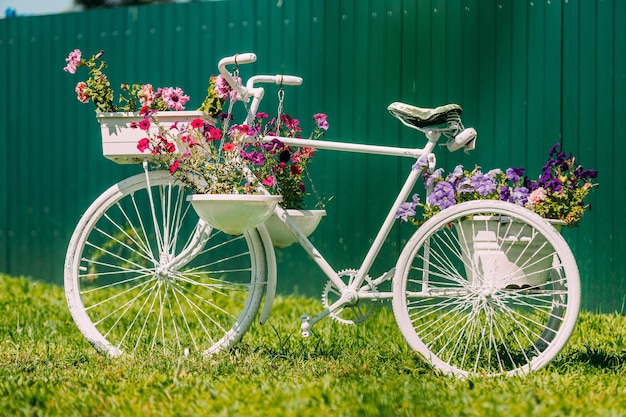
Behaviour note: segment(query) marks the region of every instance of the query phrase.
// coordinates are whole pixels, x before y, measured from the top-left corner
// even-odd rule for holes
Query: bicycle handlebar
[[[220,73],[224,74],[225,70],[227,72],[225,68],[228,65],[232,65],[247,64],[255,62],[257,58],[255,53],[245,53],[243,54],[236,54],[230,57],[223,58],[219,61],[218,66]]]
[[[278,74],[273,76],[267,75],[258,75],[250,77],[246,83],[246,87],[250,89],[253,88],[255,83],[271,83],[279,85],[284,85],[297,86],[302,84],[303,80],[301,77],[286,75]]]
[[[230,57],[226,57],[221,59],[218,64],[218,69],[220,73],[228,83],[239,95],[244,101],[248,101],[248,95],[246,91],[235,81],[230,73],[226,68],[227,65],[233,65],[246,64],[255,62],[257,58],[255,53],[245,53],[243,54],[236,54]]]

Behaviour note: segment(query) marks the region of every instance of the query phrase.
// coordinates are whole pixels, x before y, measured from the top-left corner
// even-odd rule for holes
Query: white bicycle
[[[564,346],[575,327],[580,303],[579,274],[573,254],[560,233],[544,219],[525,208],[501,201],[480,200],[459,204],[440,212],[420,226],[404,247],[395,267],[377,277],[368,275],[395,221],[400,204],[408,200],[422,172],[411,169],[361,264],[352,269],[338,271],[327,262],[284,209],[277,207],[275,212],[328,279],[323,288],[323,308],[316,316],[302,315],[302,336],[308,336],[314,324],[327,316],[347,325],[365,321],[383,301],[391,299],[396,320],[409,345],[440,371],[457,375],[515,375],[537,370],[553,359]],[[65,264],[65,291],[71,313],[82,334],[97,350],[116,356],[139,349],[158,349],[168,352],[211,354],[237,343],[258,316],[260,324],[266,322],[274,299],[277,266],[273,246],[264,225],[235,236],[224,234],[200,220],[185,199],[189,192],[166,171],[149,171],[144,163],[145,172],[126,179],[107,189],[85,212],[71,237]],[[332,141],[279,138],[287,145],[419,159],[435,166],[434,152],[443,136],[451,150],[475,144],[475,131],[464,128],[460,117],[462,109],[454,104],[426,110],[394,102],[388,109],[407,126],[423,133],[427,140],[423,149],[352,144]],[[219,69],[254,115],[265,91],[254,83],[265,82],[300,84],[301,78],[285,76],[252,76],[245,86],[236,85],[227,67],[255,61],[254,53],[221,59]]]

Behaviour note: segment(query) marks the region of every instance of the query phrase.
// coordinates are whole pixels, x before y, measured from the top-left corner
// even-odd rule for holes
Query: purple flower
[[[486,196],[496,190],[496,185],[497,185],[493,179],[485,175],[481,172],[477,171],[472,178],[472,185],[481,196]]]
[[[419,170],[426,171],[429,165],[426,155],[422,155],[416,162],[412,167],[412,170]]]
[[[528,192],[532,192],[538,189],[539,187],[539,183],[538,185],[537,181],[528,179],[529,178],[524,178],[524,187],[525,187],[530,191]]]
[[[512,182],[515,183],[519,181],[520,177],[524,174],[525,170],[524,168],[508,168],[506,171],[506,178]]]
[[[410,202],[405,202],[400,205],[400,206],[395,216],[397,218],[399,218],[403,220],[401,221],[407,222],[409,216],[413,216],[416,214],[416,210],[415,212],[416,205],[414,203]]]
[[[327,114],[323,114],[319,113],[321,114],[316,114],[313,116],[318,128],[325,130],[329,129],[329,125],[327,121]]]
[[[527,188],[523,187],[516,187],[511,194],[509,200],[511,202],[518,205],[523,206],[527,203],[529,195],[529,192]]]
[[[582,171],[579,176],[580,179],[585,180],[591,179],[593,178],[597,178],[598,172],[595,170],[591,170],[587,169],[587,170]]]
[[[419,204],[420,200],[418,194],[413,194],[411,202],[406,202],[401,204],[395,216],[397,218],[401,218],[404,222],[408,221],[408,217],[416,215],[416,208]]]
[[[436,180],[441,179],[442,177],[443,168],[440,168],[429,174],[426,170],[423,175],[426,187],[432,187]]]
[[[456,187],[456,191],[459,193],[472,193],[476,191],[472,184],[470,179],[468,178],[462,178],[462,179],[458,181],[455,185]]]
[[[511,196],[511,194],[510,190],[508,186],[502,186],[501,190],[500,191],[499,199],[502,201],[509,201]]]
[[[429,203],[435,206],[437,206],[442,210],[452,206],[456,203],[454,192],[454,188],[452,184],[446,181],[441,181],[436,184],[433,191],[428,198]]]
[[[557,193],[562,190],[562,184],[559,180],[558,178],[553,178],[548,186],[548,187],[550,191]]]
[[[455,184],[457,180],[463,176],[463,166],[461,165],[457,165],[453,171],[447,176],[446,181],[451,182],[449,183]]]
[[[271,142],[267,143],[263,143],[262,146],[265,151],[275,151],[279,149],[282,149],[284,146],[283,142],[277,139],[272,139]]]
[[[549,152],[549,156],[556,155],[559,147],[560,147],[560,143],[558,142],[557,142],[550,148]]]
[[[258,166],[263,164],[265,160],[263,153],[255,151],[249,152],[251,153],[246,153],[245,151],[241,151],[241,156],[245,159],[253,163],[253,164]]]
[[[485,175],[488,177],[495,180],[497,176],[501,174],[502,173],[501,169],[498,168],[488,171]]]

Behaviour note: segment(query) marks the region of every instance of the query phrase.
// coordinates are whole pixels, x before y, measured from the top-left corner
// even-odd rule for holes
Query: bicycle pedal
[[[302,315],[301,318],[302,323],[301,324],[301,334],[303,338],[306,338],[310,336],[310,330],[311,326],[310,321],[310,316],[308,315]]]

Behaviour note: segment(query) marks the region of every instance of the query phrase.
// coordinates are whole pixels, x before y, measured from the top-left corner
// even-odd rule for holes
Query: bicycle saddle
[[[394,102],[388,106],[389,112],[395,117],[401,120],[405,123],[421,128],[446,123],[449,113],[454,112],[459,115],[463,112],[462,108],[456,104],[450,104],[437,107],[433,109],[427,108],[422,108],[399,102]]]

